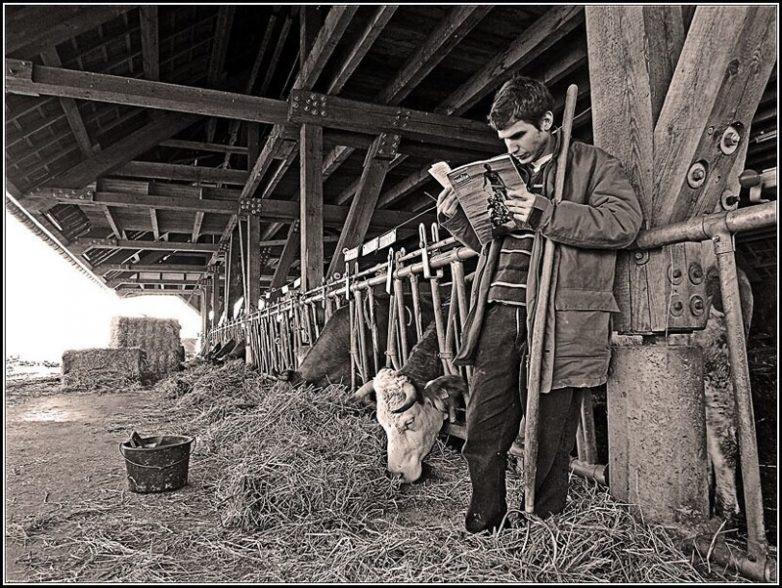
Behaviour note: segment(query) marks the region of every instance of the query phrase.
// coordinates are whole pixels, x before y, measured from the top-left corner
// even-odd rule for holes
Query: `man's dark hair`
[[[547,111],[553,111],[554,100],[547,87],[540,81],[525,76],[515,76],[503,84],[496,94],[488,118],[490,126],[496,130],[502,130],[521,120],[533,125],[540,130],[541,119]]]

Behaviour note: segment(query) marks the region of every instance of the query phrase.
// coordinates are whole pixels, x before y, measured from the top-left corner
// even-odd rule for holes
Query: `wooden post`
[[[248,278],[247,290],[248,294],[248,298],[245,302],[245,316],[248,317],[258,310],[258,301],[260,297],[261,284],[260,279],[262,271],[262,254],[259,242],[260,240],[260,218],[254,214],[250,214],[248,218],[247,227],[247,248],[245,254],[247,266],[246,274]],[[258,366],[258,358],[253,356],[252,346],[248,344],[246,348],[246,361],[248,365]]]
[[[213,315],[211,323],[212,328],[216,327],[219,323],[219,320],[222,313],[222,302],[220,281],[220,271],[218,267],[210,273],[211,289],[211,308]]]
[[[309,124],[303,124],[300,133],[300,182],[301,258],[301,290],[306,291],[320,284],[323,277],[324,252],[323,247],[323,193],[322,176],[323,134],[322,127]]]
[[[586,17],[594,143],[620,159],[636,190],[644,212],[644,227],[651,228],[712,212],[726,189],[735,186],[735,171],[741,169],[751,120],[775,61],[775,16],[773,7],[735,6],[698,6],[691,16],[677,6],[587,6]],[[680,437],[686,431],[705,434],[703,407],[693,403],[692,396],[702,394],[702,380],[692,380],[693,365],[700,361],[700,349],[646,337],[643,346],[615,348],[608,388],[612,495],[638,504],[649,521],[676,521],[685,507],[697,518],[708,514],[704,438],[682,444]],[[652,335],[703,327],[707,317],[692,300],[706,298],[699,244],[683,243],[651,251],[620,254],[614,293],[622,312],[614,318],[614,328],[623,333]],[[657,424],[665,431],[648,436]],[[647,423],[642,434],[635,423]]]
[[[238,225],[234,230],[230,240],[230,246],[226,268],[227,273],[225,283],[225,308],[229,321],[233,320],[234,316],[234,308],[238,300],[244,295],[242,272],[240,235]]]

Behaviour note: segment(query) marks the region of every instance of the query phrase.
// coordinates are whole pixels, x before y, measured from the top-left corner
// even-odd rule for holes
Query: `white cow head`
[[[420,478],[422,471],[422,460],[429,453],[442,426],[443,420],[453,413],[453,399],[463,393],[464,384],[458,376],[454,382],[455,386],[444,387],[440,383],[442,377],[428,383],[423,391],[418,390],[414,383],[406,376],[388,368],[380,369],[374,380],[369,382],[356,392],[356,397],[365,399],[375,391],[377,402],[377,418],[386,433],[388,442],[388,470],[393,474],[401,476],[404,482],[412,483]],[[446,376],[442,378],[454,378],[454,376]],[[455,384],[457,379],[461,385]]]

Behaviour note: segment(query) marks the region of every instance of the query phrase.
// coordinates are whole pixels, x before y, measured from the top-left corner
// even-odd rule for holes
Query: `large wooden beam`
[[[373,143],[367,153],[362,173],[344,228],[340,234],[340,238],[328,269],[327,276],[331,277],[335,273],[344,271],[344,255],[343,250],[352,248],[362,243],[369,227],[391,159],[395,156],[398,143],[398,136],[390,136],[382,133]]]
[[[696,9],[681,55],[655,129],[654,137],[655,147],[654,168],[661,171],[655,176],[652,226],[658,226],[711,212],[719,201],[725,186],[725,180],[740,152],[737,148],[727,155],[720,148],[723,135],[729,126],[737,128],[739,141],[748,141],[751,121],[775,63],[776,23],[774,6],[703,6]],[[691,188],[687,179],[691,166],[698,161],[705,162],[707,171],[701,188]],[[682,121],[686,121],[686,128],[682,128]]]
[[[93,150],[93,145],[85,126],[81,115],[75,100],[67,98],[60,98],[59,100],[68,123],[83,155],[87,157],[91,157]],[[45,65],[55,67],[61,67],[62,64],[58,52],[54,46],[43,51],[41,55],[42,60]]]
[[[209,269],[205,266],[182,264],[170,264],[162,263],[160,264],[101,264],[95,268],[104,273],[111,271],[126,272],[159,272],[166,273],[175,272],[198,273],[206,273]]]
[[[111,171],[112,176],[148,178],[183,181],[216,183],[232,185],[244,185],[248,175],[246,171],[198,166],[137,161],[131,161]]]
[[[285,241],[283,250],[274,273],[270,288],[277,289],[284,285],[287,280],[288,275],[293,262],[298,256],[301,246],[299,228],[300,222],[297,220],[290,225],[287,237]]]
[[[218,244],[195,243],[160,241],[124,240],[110,239],[85,239],[79,238],[74,243],[74,249],[79,248],[82,252],[92,248],[99,249],[105,248],[116,249],[153,250],[160,251],[183,251],[206,252],[214,252],[220,249]]]
[[[183,85],[34,65],[30,62],[11,59],[6,59],[6,92],[33,95],[49,95],[146,108],[151,108],[254,122],[277,123],[286,124],[288,107],[285,101]]]
[[[103,206],[111,206],[119,208],[148,208],[162,210],[173,210],[228,215],[238,212],[238,202],[227,200],[201,199],[185,196],[169,196],[119,192],[94,192],[86,199],[82,200],[70,192],[54,188],[48,188],[37,191],[58,202],[77,204],[84,207]],[[283,200],[264,200],[261,206],[261,218],[265,220],[282,221],[291,221],[300,217],[299,202]],[[415,215],[407,211],[378,210],[373,213],[372,224],[378,228],[390,228],[408,221]],[[349,212],[349,206],[321,205],[318,210],[327,226],[336,227],[343,226]]]
[[[384,29],[396,10],[398,6],[381,5],[355,41],[351,49],[332,79],[328,86],[327,93],[335,95],[339,93]]]
[[[247,287],[248,295],[245,308],[248,315],[258,309],[258,301],[260,297],[260,279],[263,272],[263,267],[268,259],[268,249],[264,250],[263,255],[260,247],[260,218],[254,215],[250,215],[247,220],[247,248],[245,254],[247,267],[246,271],[247,279]]]
[[[23,6],[5,14],[5,54],[25,58],[29,58],[92,29],[136,7],[133,6],[61,5],[48,6]]]
[[[212,143],[184,140],[176,140],[172,139],[160,143],[160,147],[166,147],[197,151],[237,154],[243,155],[247,155],[247,147],[234,145]]]
[[[159,52],[159,39],[158,6],[140,6],[139,13],[141,29],[142,60],[144,75],[147,80],[156,81],[160,79],[159,71],[160,67]]]
[[[323,203],[322,162],[322,127],[306,124],[301,127],[300,150],[300,208],[301,230],[301,267],[302,291],[320,285],[323,277],[324,254],[323,249]]]
[[[201,211],[196,212],[196,213],[191,236],[191,242],[196,243],[201,233],[201,229],[203,222],[205,212]]]
[[[234,308],[239,299],[244,296],[244,282],[243,273],[241,244],[239,227],[237,226],[234,230],[231,237],[226,263],[225,298],[225,307],[229,320],[234,319]]]

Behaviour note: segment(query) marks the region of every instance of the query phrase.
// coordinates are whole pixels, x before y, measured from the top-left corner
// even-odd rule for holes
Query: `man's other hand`
[[[517,190],[512,189],[508,190],[508,198],[505,203],[514,220],[519,227],[524,223],[526,223],[533,208],[536,198],[536,196],[524,188]]]
[[[448,219],[452,218],[456,213],[459,205],[454,189],[449,187],[442,190],[438,196],[437,205],[437,212]]]

